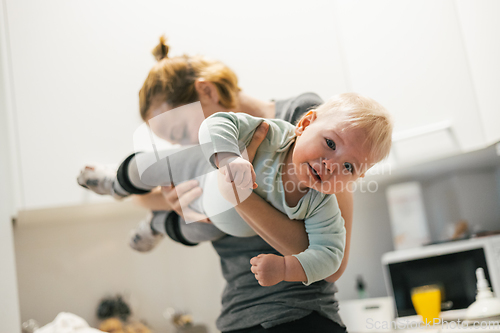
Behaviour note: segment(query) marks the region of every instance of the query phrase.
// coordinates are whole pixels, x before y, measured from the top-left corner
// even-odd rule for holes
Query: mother
[[[345,328],[338,314],[338,304],[334,296],[336,288],[333,283],[341,276],[346,267],[349,253],[352,218],[352,194],[348,191],[336,194],[345,224],[347,234],[345,254],[340,269],[327,279],[306,287],[301,283],[283,282],[271,287],[261,287],[250,270],[250,258],[262,253],[271,253],[285,255],[300,253],[308,247],[308,241],[302,221],[291,220],[254,193],[235,209],[260,236],[241,238],[221,236],[213,225],[201,222],[186,224],[182,218],[194,213],[180,208],[201,195],[201,190],[193,180],[177,185],[175,189],[167,188],[137,197],[139,203],[153,210],[172,210],[167,216],[158,214],[151,221],[153,226],[161,218],[169,237],[188,246],[204,240],[211,240],[221,260],[222,273],[227,283],[222,296],[222,312],[217,320],[217,328],[223,332],[319,332],[344,332]],[[246,95],[238,88],[236,75],[222,63],[201,57],[183,56],[168,58],[168,47],[163,38],[153,52],[158,62],[151,70],[140,92],[140,114],[146,122],[157,116],[173,109],[196,101],[200,101],[205,117],[217,112],[242,112],[266,118],[279,118],[293,123],[308,109],[323,102],[316,94],[308,93],[285,100],[265,102]],[[156,129],[162,137],[174,143],[195,143],[200,119],[194,119],[187,109],[183,114],[176,114],[175,125]],[[266,135],[266,128],[260,126],[248,151],[254,151]],[[207,219],[203,216],[194,216],[195,220]]]

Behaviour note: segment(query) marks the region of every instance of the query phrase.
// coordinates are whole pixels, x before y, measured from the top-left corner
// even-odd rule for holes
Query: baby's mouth
[[[311,173],[315,179],[319,182],[323,181],[321,179],[321,178],[314,168],[308,163],[308,166]]]

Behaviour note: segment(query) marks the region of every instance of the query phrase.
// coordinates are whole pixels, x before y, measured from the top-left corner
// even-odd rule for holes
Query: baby
[[[251,260],[251,270],[261,285],[268,286],[284,281],[301,281],[308,284],[321,280],[335,273],[341,264],[345,245],[345,227],[334,193],[344,190],[373,165],[388,155],[391,145],[392,123],[386,110],[374,100],[354,93],[347,93],[338,95],[304,115],[295,126],[281,120],[265,120],[269,124],[269,130],[265,139],[258,149],[252,164],[243,158],[241,153],[251,140],[255,130],[264,120],[240,113],[217,113],[206,119],[200,129],[200,145],[163,154],[161,160],[147,153],[132,155],[123,162],[116,177],[110,178],[107,187],[113,189],[102,193],[117,194],[121,197],[131,194],[144,194],[159,185],[177,184],[197,177],[203,190],[202,198],[193,204],[193,208],[208,216],[214,225],[226,233],[238,236],[251,236],[255,234],[230,205],[225,209],[216,209],[225,199],[232,201],[236,193],[237,201],[242,201],[253,191],[291,219],[304,220],[310,243],[308,249],[297,255],[283,257],[270,254],[261,254]],[[88,169],[79,178],[79,183],[98,192],[89,185]],[[226,182],[217,182],[217,174],[222,175]]]
[[[273,285],[282,281],[302,281],[307,284],[324,279],[337,271],[342,260],[345,243],[345,228],[335,196],[329,195],[343,190],[352,182],[363,176],[370,167],[388,155],[391,145],[392,123],[385,109],[373,100],[354,93],[345,93],[337,96],[304,115],[295,126],[280,120],[265,120],[269,125],[269,131],[266,138],[257,151],[253,165],[242,157],[240,151],[251,139],[254,131],[264,120],[240,113],[217,113],[206,119],[200,129],[200,142],[204,155],[213,166],[218,167],[226,182],[231,183],[241,191],[236,192],[241,198],[242,190],[252,190],[290,218],[304,221],[310,244],[307,250],[297,255],[281,257],[271,254],[262,254],[251,259],[252,271],[261,285]],[[221,192],[231,192],[231,188],[221,186]]]

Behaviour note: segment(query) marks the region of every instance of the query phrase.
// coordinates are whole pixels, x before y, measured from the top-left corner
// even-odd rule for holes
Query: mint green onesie
[[[241,156],[240,152],[249,144],[255,130],[264,119],[270,125],[269,130],[266,138],[257,151],[253,164],[257,176],[256,181],[259,187],[253,191],[277,209],[285,214],[291,219],[304,220],[306,230],[309,240],[309,247],[303,252],[294,256],[298,259],[304,270],[307,277],[306,285],[319,281],[335,273],[340,266],[344,254],[346,232],[343,219],[335,195],[324,194],[313,189],[309,190],[300,200],[295,207],[289,207],[286,203],[281,176],[285,158],[296,137],[294,132],[295,126],[283,120],[258,118],[242,113],[229,113],[225,112],[213,114],[202,123],[199,134],[200,143],[205,156],[215,168],[213,154],[218,153],[232,153]]]

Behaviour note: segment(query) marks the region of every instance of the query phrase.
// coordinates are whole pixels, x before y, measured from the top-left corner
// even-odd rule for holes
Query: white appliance
[[[493,292],[498,296],[500,292],[500,235],[457,241],[386,253],[382,257],[382,262],[385,280],[389,295],[393,298],[396,318],[400,320],[418,321],[419,319],[413,307],[411,299],[411,289],[417,287],[425,285],[438,285],[442,290],[441,316],[442,320],[453,320],[465,318],[466,309],[475,301],[476,291],[476,278],[475,273],[477,268],[482,267],[486,278],[489,282]]]
[[[391,323],[394,319],[393,315],[394,311],[392,299],[389,297],[383,297],[379,298],[374,298],[350,300],[339,300],[339,314],[344,324],[345,324],[349,333],[358,333],[391,332],[392,328]]]

